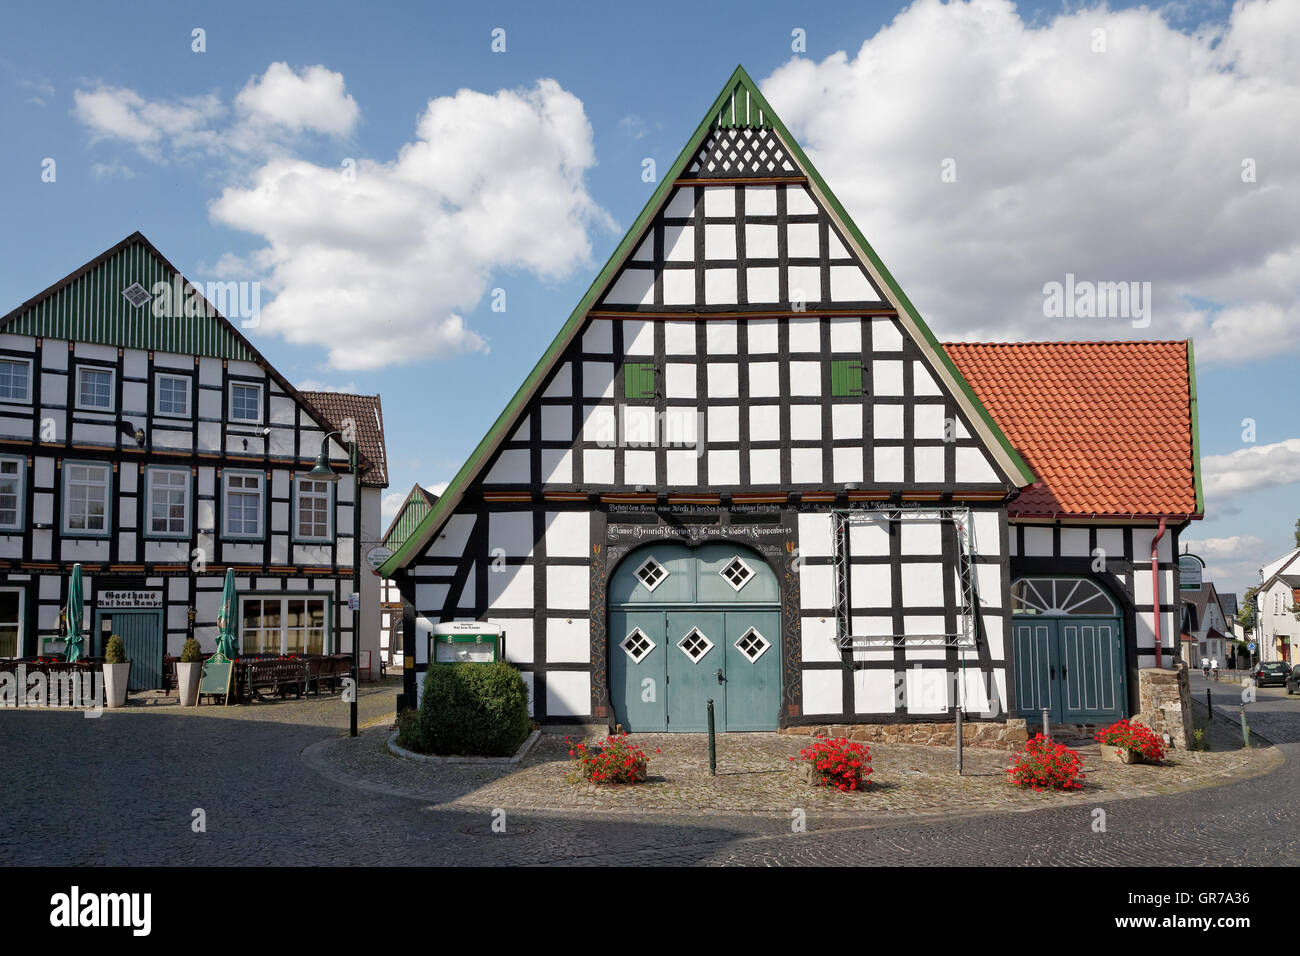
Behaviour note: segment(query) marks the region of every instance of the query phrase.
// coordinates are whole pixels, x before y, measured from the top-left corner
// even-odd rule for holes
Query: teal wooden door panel
[[[1060,720],[1072,723],[1109,723],[1122,717],[1126,704],[1123,654],[1116,622],[1103,620],[1075,620],[1065,619],[1059,622],[1059,674],[1062,709]]]
[[[726,639],[725,666],[726,729],[733,731],[777,730],[780,695],[780,659],[779,638],[780,616],[779,611],[730,611],[725,614]]]
[[[1057,706],[1056,696],[1053,692],[1054,676],[1054,661],[1057,651],[1056,620],[1041,619],[1030,622],[1014,622],[1017,705],[1019,716],[1029,719],[1041,716],[1041,708],[1048,707],[1049,711]]]
[[[727,726],[725,616],[721,611],[700,611],[667,612],[668,693],[667,697],[668,729],[677,732],[702,732],[707,730],[707,701],[713,699],[715,709],[715,728],[721,730]],[[720,681],[718,675],[721,670],[724,679]]]
[[[127,659],[132,663],[130,674],[129,689],[133,691],[159,689],[163,688],[163,633],[161,611],[111,611],[111,632],[122,638]]]
[[[654,603],[663,604],[687,604],[696,602],[696,584],[695,561],[689,549],[675,542],[655,545],[639,549],[619,564],[611,582],[608,595],[609,605]]]
[[[667,730],[667,664],[669,648],[665,638],[665,613],[661,611],[613,611],[610,615],[610,693],[617,721],[629,732],[661,732]]]
[[[780,601],[779,586],[775,574],[763,559],[748,549],[727,543],[707,543],[696,548],[694,552],[697,571],[697,599],[701,604],[758,603],[776,603]]]

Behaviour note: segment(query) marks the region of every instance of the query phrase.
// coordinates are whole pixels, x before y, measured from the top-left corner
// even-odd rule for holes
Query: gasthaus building
[[[1178,724],[1176,552],[1179,531],[1201,513],[1192,353],[1189,342],[940,345],[751,80],[737,69],[601,273],[461,471],[380,573],[396,580],[407,605],[403,705],[415,703],[429,659],[433,625],[454,620],[487,621],[504,628],[504,652],[531,688],[534,717],[545,724],[604,724],[639,731],[700,731],[712,698],[719,730],[798,730],[842,724],[940,738],[961,707],[973,736],[992,742],[1012,740],[1047,707],[1052,723],[1106,723],[1156,702],[1154,720]]]
[[[176,656],[191,633],[208,653],[215,649],[217,614],[226,567],[236,569],[240,652],[269,654],[350,652],[356,626],[347,602],[352,590],[354,488],[346,448],[331,438],[328,457],[339,479],[335,484],[308,476],[326,434],[351,423],[360,444],[362,540],[379,540],[380,496],[387,481],[379,397],[299,392],[138,232],[0,318],[0,658],[61,654],[60,617],[73,564],[83,565],[86,653],[101,656],[109,632],[121,635],[132,663],[131,689],[162,688],[165,656]],[[361,581],[360,648],[378,654],[378,578],[367,567]],[[189,314],[156,316],[154,291],[160,283],[182,291]]]

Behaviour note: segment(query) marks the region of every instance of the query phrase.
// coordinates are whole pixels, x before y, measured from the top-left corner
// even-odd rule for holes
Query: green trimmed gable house
[[[83,566],[87,656],[102,656],[108,634],[119,633],[127,644],[133,690],[164,687],[168,663],[192,634],[207,653],[215,650],[218,606],[227,567],[237,571],[239,647],[244,656],[349,652],[357,628],[362,653],[379,654],[379,577],[365,569],[358,620],[348,609],[354,563],[353,510],[360,498],[363,541],[380,539],[380,497],[387,481],[379,397],[299,392],[267,362],[250,341],[137,232],[0,318],[0,657],[54,656],[64,650],[60,621],[72,565]],[[332,437],[327,454],[340,478],[335,484],[308,476],[327,433],[354,427],[360,446],[360,489],[354,488],[346,448]]]
[[[380,657],[386,666],[402,666],[404,662],[403,649],[403,625],[406,609],[398,584],[388,577],[381,581],[381,606]],[[398,509],[382,539],[382,546],[390,552],[396,552],[417,529],[436,504],[437,496],[416,483]]]
[[[1058,473],[1047,454],[1041,471],[1022,453],[1049,432],[1030,416],[993,416],[988,403],[1008,390],[993,362],[982,393],[937,340],[749,77],[738,68],[553,342],[448,487],[381,569],[406,602],[404,707],[418,700],[436,624],[459,620],[491,622],[504,630],[504,653],[531,687],[533,716],[544,724],[599,724],[639,731],[703,731],[711,699],[719,730],[800,730],[842,724],[935,728],[962,713],[984,740],[1012,739],[1047,706],[1055,723],[1098,723],[1137,713],[1139,673],[1175,665],[1177,531],[1198,514],[1189,347],[1177,342],[1161,353],[1183,377],[1169,416],[1147,415],[1171,433],[1168,468],[1186,494],[1174,503],[1131,499],[1093,509],[1049,501]],[[1087,352],[1103,371],[1128,345]],[[1084,463],[1101,475],[1106,461]]]

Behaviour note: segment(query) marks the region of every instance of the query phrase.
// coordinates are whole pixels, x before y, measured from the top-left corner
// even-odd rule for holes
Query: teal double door
[[[609,625],[610,693],[617,721],[631,732],[701,732],[707,730],[707,704],[713,700],[716,731],[776,730],[781,694],[779,591],[774,574],[759,555],[739,546],[712,542],[695,548],[675,544],[652,545],[634,552],[620,565],[611,583]]]
[[[131,663],[129,686],[130,691],[160,689],[164,688],[163,671],[164,643],[163,612],[159,610],[129,610],[101,609],[96,612],[95,628],[100,637],[98,652],[102,657],[110,633],[122,637],[126,657]]]
[[[1116,618],[1040,617],[1029,619],[1013,616],[1014,628],[1016,690],[1019,714],[1031,722],[1040,721],[1046,707],[1054,723],[1108,724],[1127,716],[1126,660],[1120,620]]]

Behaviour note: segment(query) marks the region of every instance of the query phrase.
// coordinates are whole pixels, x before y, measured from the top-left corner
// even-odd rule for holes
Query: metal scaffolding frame
[[[973,564],[974,536],[969,508],[947,506],[923,508],[886,507],[832,512],[833,563],[835,570],[836,643],[842,649],[877,648],[891,646],[976,648],[975,622],[976,595]],[[848,533],[851,526],[894,521],[927,521],[953,525],[957,543],[957,569],[960,595],[959,630],[953,633],[922,634],[852,635],[848,584],[850,560],[848,545]]]

